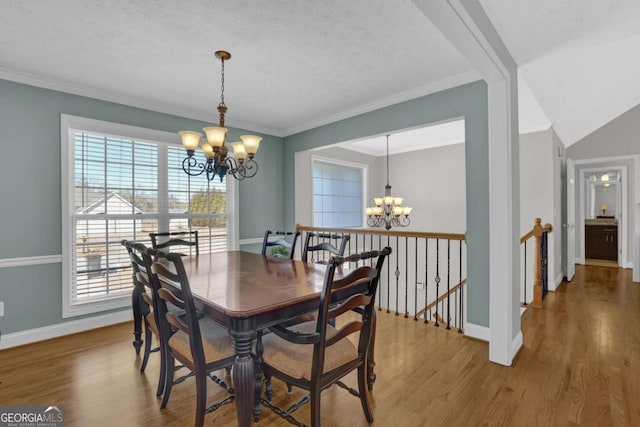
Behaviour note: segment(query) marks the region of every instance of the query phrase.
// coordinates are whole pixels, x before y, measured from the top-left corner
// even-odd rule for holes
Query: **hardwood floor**
[[[508,426],[640,426],[640,284],[631,282],[631,271],[608,267],[576,266],[576,279],[546,296],[543,310],[528,308],[522,318],[524,345],[511,368],[488,362],[488,344],[464,337],[455,332],[380,312],[376,348],[378,378],[371,396],[376,426],[469,426],[485,425]],[[184,426],[193,423],[195,384],[190,380],[175,386],[167,409],[161,411],[155,395],[159,356],[153,353],[145,374],[138,373],[140,361],[132,349],[132,324],[121,324],[110,327],[0,352],[0,405],[64,405],[67,426]],[[368,426],[358,400],[339,388],[333,387],[322,394],[323,426]],[[205,417],[206,425],[235,426],[235,405],[231,404]],[[282,383],[275,382],[275,403],[285,407],[303,395],[299,390],[288,396]],[[284,426],[288,424],[265,408],[259,426]],[[211,382],[209,400],[223,396],[224,392]],[[302,422],[309,423],[309,407],[303,407],[296,415]],[[349,376],[347,382],[355,387],[356,376]]]

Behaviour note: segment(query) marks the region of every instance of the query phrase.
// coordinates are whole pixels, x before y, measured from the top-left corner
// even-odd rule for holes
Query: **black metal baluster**
[[[378,235],[379,239],[378,240],[378,250],[382,249],[381,248],[381,239],[382,239],[381,235]],[[379,301],[382,301],[381,293],[382,291],[382,287],[379,283],[378,290],[380,293],[380,297]],[[381,305],[380,303],[378,306],[378,311],[380,311],[382,310]]]
[[[459,284],[460,282],[459,297],[460,302],[459,305],[459,313],[458,332],[461,333],[463,332],[463,291],[464,287],[462,284],[462,257],[463,253],[462,248],[463,241],[461,239],[459,242]]]
[[[360,253],[359,249],[358,248],[358,238],[356,234],[355,252],[356,253]]]
[[[446,329],[451,329],[450,326],[451,317],[450,310],[450,256],[451,258],[450,249],[450,239],[447,239],[447,325]]]
[[[548,290],[548,233],[544,231],[542,235],[541,250],[542,252],[541,257],[542,263],[541,270],[542,294],[542,298],[546,297]]]
[[[408,237],[405,237],[405,304],[404,309],[405,307],[405,313],[404,317],[408,319]]]
[[[523,305],[527,306],[527,244],[528,240],[525,240],[524,243],[524,301]]]
[[[386,313],[390,313],[389,306],[390,308],[390,262],[387,262],[387,309]],[[391,236],[387,235],[387,246],[390,246],[390,237]]]
[[[396,295],[395,302],[396,300],[395,315],[398,316],[399,314],[398,306],[399,304],[399,280],[400,272],[398,267],[399,265],[399,253],[398,249],[399,245],[399,238],[400,237],[396,236],[396,268],[395,272],[396,284]]]
[[[424,323],[427,324],[429,323],[428,319],[430,310],[427,310],[428,304],[428,242],[429,238],[425,238],[425,278],[424,282],[425,288],[425,306],[424,319]]]
[[[439,239],[436,238],[436,274],[435,278],[436,288],[436,297],[435,302],[436,300],[435,309],[436,307],[435,318],[435,327],[439,327],[438,313],[438,309],[439,287],[440,280],[439,273]]]
[[[415,278],[414,283],[414,321],[418,321],[417,314],[418,310],[417,309],[417,301],[418,295],[417,293],[418,287],[418,239],[419,238],[415,237],[415,252],[414,250],[415,258],[414,264],[415,268],[414,277]]]
[[[369,250],[372,251],[374,250],[373,245],[373,234],[371,234],[370,237],[370,246]],[[370,260],[370,265],[372,268],[374,264],[374,260],[373,256]],[[364,236],[365,238],[367,237],[365,236]]]

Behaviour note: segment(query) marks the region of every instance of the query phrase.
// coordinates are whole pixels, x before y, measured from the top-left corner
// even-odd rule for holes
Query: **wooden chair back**
[[[334,256],[343,257],[346,249],[346,246],[350,239],[350,235],[333,234],[309,232],[306,235],[302,255],[302,261],[309,262],[310,252],[328,252],[330,256]],[[311,253],[312,261],[319,263],[325,264],[328,262],[324,259],[312,259],[315,257]],[[312,244],[315,240],[316,244]]]
[[[269,247],[274,247],[281,246],[287,249],[289,254],[288,258],[293,260],[297,241],[301,233],[298,231],[293,232],[287,231],[277,231],[267,230],[264,235],[261,255],[268,255],[267,251]]]
[[[191,288],[182,260],[182,254],[157,251],[155,259],[152,265],[152,271],[157,276],[159,284],[158,295],[161,300],[174,305],[185,311],[185,315],[179,317],[168,311],[162,312],[170,325],[177,330],[185,332],[189,337],[189,344],[195,368],[205,369],[205,358],[199,321]]]
[[[195,248],[195,256],[199,255],[199,249],[198,230],[191,230],[193,231],[175,232],[167,232],[149,233],[151,240],[153,249],[160,250],[172,250],[172,247],[177,246],[182,246],[191,248]]]
[[[380,251],[366,252],[345,257],[333,257],[329,259],[327,269],[325,273],[325,281],[321,297],[316,329],[318,340],[315,344],[312,368],[312,379],[322,383],[324,360],[326,349],[353,334],[357,334],[358,357],[351,365],[343,366],[343,370],[350,371],[358,365],[366,363],[367,352],[373,329],[373,323],[372,319],[378,282],[385,259],[391,252],[391,248],[387,247]],[[335,273],[343,264],[352,262],[361,264],[372,258],[377,258],[375,266],[362,265],[341,278],[335,279]],[[347,312],[360,314],[356,320],[350,320],[337,329],[331,328],[332,333],[328,334],[328,325],[332,323]],[[365,285],[360,292],[354,294],[348,289]],[[329,372],[325,375],[340,377],[344,376],[344,372],[333,373]]]

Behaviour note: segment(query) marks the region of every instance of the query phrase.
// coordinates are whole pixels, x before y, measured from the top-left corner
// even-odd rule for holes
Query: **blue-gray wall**
[[[482,80],[377,110],[284,138],[284,160],[285,176],[294,177],[295,153],[331,144],[460,117],[465,117],[466,151],[466,206],[467,235],[468,321],[481,326],[489,327],[489,222],[488,110],[487,87]],[[285,222],[289,228],[295,225],[294,208],[294,181],[285,179],[284,193],[286,210]],[[429,198],[428,193],[422,197]],[[420,196],[412,194],[412,198]]]
[[[467,229],[469,297],[468,321],[483,326],[489,326],[489,254],[486,249],[489,235],[488,196],[488,161],[487,88],[483,82],[476,82],[409,101],[284,138],[266,136],[258,156],[260,167],[259,178],[240,182],[240,239],[260,238],[266,228],[292,227],[294,223],[294,152],[347,140],[459,117],[465,117],[466,139]],[[0,243],[0,259],[53,255],[61,255],[60,113],[74,115],[170,132],[186,129],[200,129],[208,123],[0,80],[0,147],[4,155],[0,158],[0,223],[2,227],[2,239]],[[62,319],[61,285],[61,264],[55,263],[35,266],[0,268],[0,301],[5,301],[5,317],[0,318],[0,327],[5,334],[51,325],[74,319]],[[229,137],[234,138],[245,131],[231,128]]]
[[[61,255],[61,185],[60,114],[67,114],[170,132],[186,129],[197,130],[211,124],[198,121],[6,81],[0,80],[0,195],[1,204],[0,213],[0,259],[55,255]],[[0,328],[4,334],[32,329],[75,319],[62,319],[62,300],[61,263],[32,266],[0,268],[0,301],[5,301],[5,316],[0,319]],[[260,237],[266,227],[282,226],[284,214],[283,184],[283,138],[264,135],[264,139],[257,157],[260,167],[260,178],[240,182],[240,239]],[[248,131],[231,128],[228,132],[233,139]],[[234,115],[230,107],[229,118]]]

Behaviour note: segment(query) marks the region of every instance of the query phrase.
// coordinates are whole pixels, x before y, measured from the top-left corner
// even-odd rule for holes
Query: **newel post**
[[[533,230],[533,234],[535,237],[535,251],[534,274],[533,299],[531,305],[536,308],[542,308],[542,299],[543,295],[542,284],[542,255],[541,251],[543,230],[541,223],[541,218],[535,218]]]

